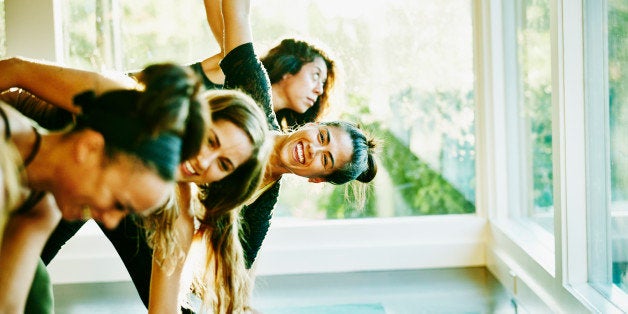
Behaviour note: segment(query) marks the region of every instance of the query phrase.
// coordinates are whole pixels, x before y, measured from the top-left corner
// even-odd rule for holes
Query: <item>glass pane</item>
[[[518,93],[520,116],[524,121],[523,138],[525,172],[528,176],[525,187],[527,198],[527,216],[548,231],[553,233],[553,208],[552,133],[551,78],[551,57],[549,0],[524,0],[520,2],[519,13],[520,20],[517,26],[517,47],[519,91]]]
[[[176,1],[158,0],[63,0],[64,55],[68,65],[85,69],[101,70],[112,69],[127,71],[133,71],[155,62],[173,61],[183,63],[197,61],[219,51],[216,41],[211,37],[202,3],[194,0],[180,0]]]
[[[619,0],[609,0],[608,5],[608,53],[609,111],[611,139],[610,146],[611,152],[610,156],[611,178],[611,199],[612,205],[611,210],[612,266],[613,282],[628,293],[628,279],[626,273],[628,265],[628,136],[628,81],[628,36],[628,2]]]
[[[296,177],[284,176],[281,195],[274,215],[309,218],[342,218],[403,216],[475,212],[475,117],[473,59],[472,1],[448,0],[441,1],[421,0],[376,1],[338,0],[252,0],[251,16],[256,47],[261,55],[285,37],[298,37],[310,40],[328,49],[342,67],[329,118],[341,118],[360,123],[363,127],[382,140],[378,174],[374,184],[364,191],[364,186],[315,184]],[[207,24],[201,2],[193,0],[170,1],[162,0],[120,0],[116,14],[116,0],[62,0],[69,4],[64,12],[66,59],[74,65],[96,69],[110,68],[137,69],[151,62],[168,60],[186,63],[196,62],[218,51]],[[365,192],[367,196],[364,206],[344,197],[346,192],[350,194]]]
[[[5,57],[6,55],[6,33],[5,29],[6,25],[5,20],[5,13],[4,0],[0,0],[0,57]]]
[[[413,0],[387,1],[317,0],[292,2],[288,10],[276,10],[287,5],[283,0],[253,1],[253,18],[256,42],[266,49],[277,43],[285,35],[312,38],[330,48],[343,67],[343,92],[334,104],[344,110],[336,116],[356,122],[382,139],[378,173],[374,185],[368,191],[366,205],[362,208],[345,199],[345,188],[352,192],[351,187],[307,183],[303,178],[284,176],[280,200],[274,215],[307,218],[338,218],[383,217],[470,213],[475,212],[475,109],[473,84],[472,1],[419,1]]]

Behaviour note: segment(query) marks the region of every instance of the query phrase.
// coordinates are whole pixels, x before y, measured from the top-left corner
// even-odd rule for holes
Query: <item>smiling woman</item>
[[[184,68],[171,64],[147,66],[141,77],[142,89],[125,88],[129,82],[108,81],[95,89],[81,93],[62,103],[77,111],[76,121],[69,129],[56,132],[44,132],[15,110],[4,103],[0,103],[1,128],[4,139],[15,145],[21,159],[14,161],[28,179],[21,187],[23,194],[7,223],[0,254],[0,283],[4,288],[0,293],[0,312],[23,312],[28,292],[43,244],[61,217],[70,220],[83,219],[86,212],[109,228],[114,228],[125,215],[131,212],[147,215],[165,204],[172,192],[176,167],[181,159],[185,159],[199,151],[202,137],[190,130],[205,132],[206,121],[197,97],[198,81]],[[49,83],[39,88],[43,96],[58,96],[59,85],[53,85],[51,77],[61,76],[65,73],[83,73],[89,77],[89,73],[24,59],[14,58],[0,61],[0,68],[4,74],[0,83],[1,90],[11,87],[38,89],[36,77]]]

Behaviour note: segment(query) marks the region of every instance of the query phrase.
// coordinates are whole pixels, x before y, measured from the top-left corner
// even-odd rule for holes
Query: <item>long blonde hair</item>
[[[251,97],[242,92],[234,90],[225,90],[208,97],[212,112],[212,119],[230,121],[245,131],[253,147],[253,155],[234,171],[222,180],[201,186],[200,200],[204,211],[197,216],[201,224],[199,232],[206,247],[207,254],[204,266],[194,279],[192,286],[193,292],[201,298],[203,309],[212,309],[214,313],[242,313],[248,309],[251,284],[249,275],[245,265],[244,252],[239,239],[241,228],[239,219],[241,206],[250,198],[259,187],[264,174],[264,168],[269,158],[272,148],[271,141],[267,140],[269,131],[266,117]]]
[[[250,198],[260,185],[264,170],[272,149],[272,143],[267,140],[269,131],[266,117],[252,98],[243,92],[235,90],[206,91],[205,98],[210,108],[212,121],[226,120],[232,122],[246,133],[253,147],[252,156],[230,174],[220,181],[199,185],[200,192],[190,205],[195,208],[196,218],[201,223],[196,236],[201,238],[207,253],[205,261],[194,275],[191,289],[202,301],[202,307],[215,313],[244,313],[248,307],[250,291],[250,279],[245,266],[243,249],[239,240],[240,224],[239,219],[241,205]],[[159,212],[144,220],[148,244],[159,254],[154,256],[158,264],[168,272],[172,271],[185,255],[177,245],[178,236],[172,224],[182,209],[177,201],[183,195],[177,194],[168,205]]]
[[[243,313],[249,310],[249,301],[252,285],[251,279],[246,268],[243,248],[239,240],[240,224],[240,210],[233,210],[224,213],[215,219],[215,223],[210,226],[205,225],[199,234],[202,242],[206,244],[206,259],[196,271],[192,282],[191,291],[202,300],[201,312],[221,313]]]

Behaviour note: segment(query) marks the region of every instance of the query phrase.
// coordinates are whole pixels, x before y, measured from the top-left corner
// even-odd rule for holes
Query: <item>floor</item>
[[[317,313],[332,314],[366,314],[463,313],[517,313],[515,307],[506,291],[484,267],[471,268],[363,272],[331,274],[266,276],[257,279],[253,302],[254,309],[266,314],[313,314]],[[54,286],[56,314],[89,313],[147,313],[130,281],[111,283],[67,284]]]

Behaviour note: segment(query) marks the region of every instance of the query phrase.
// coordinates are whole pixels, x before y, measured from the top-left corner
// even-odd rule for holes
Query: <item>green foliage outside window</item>
[[[623,201],[628,200],[628,157],[628,143],[625,139],[628,132],[628,48],[628,5],[625,1],[613,0],[609,2],[608,19],[608,58],[610,127],[611,135],[611,197],[613,201]]]
[[[523,0],[523,7],[521,11],[521,20],[517,34],[519,74],[521,88],[519,92],[520,106],[520,115],[524,119],[527,141],[524,151],[528,152],[530,161],[529,170],[532,174],[532,196],[534,214],[553,213],[552,123],[551,78],[550,9],[549,0]]]

